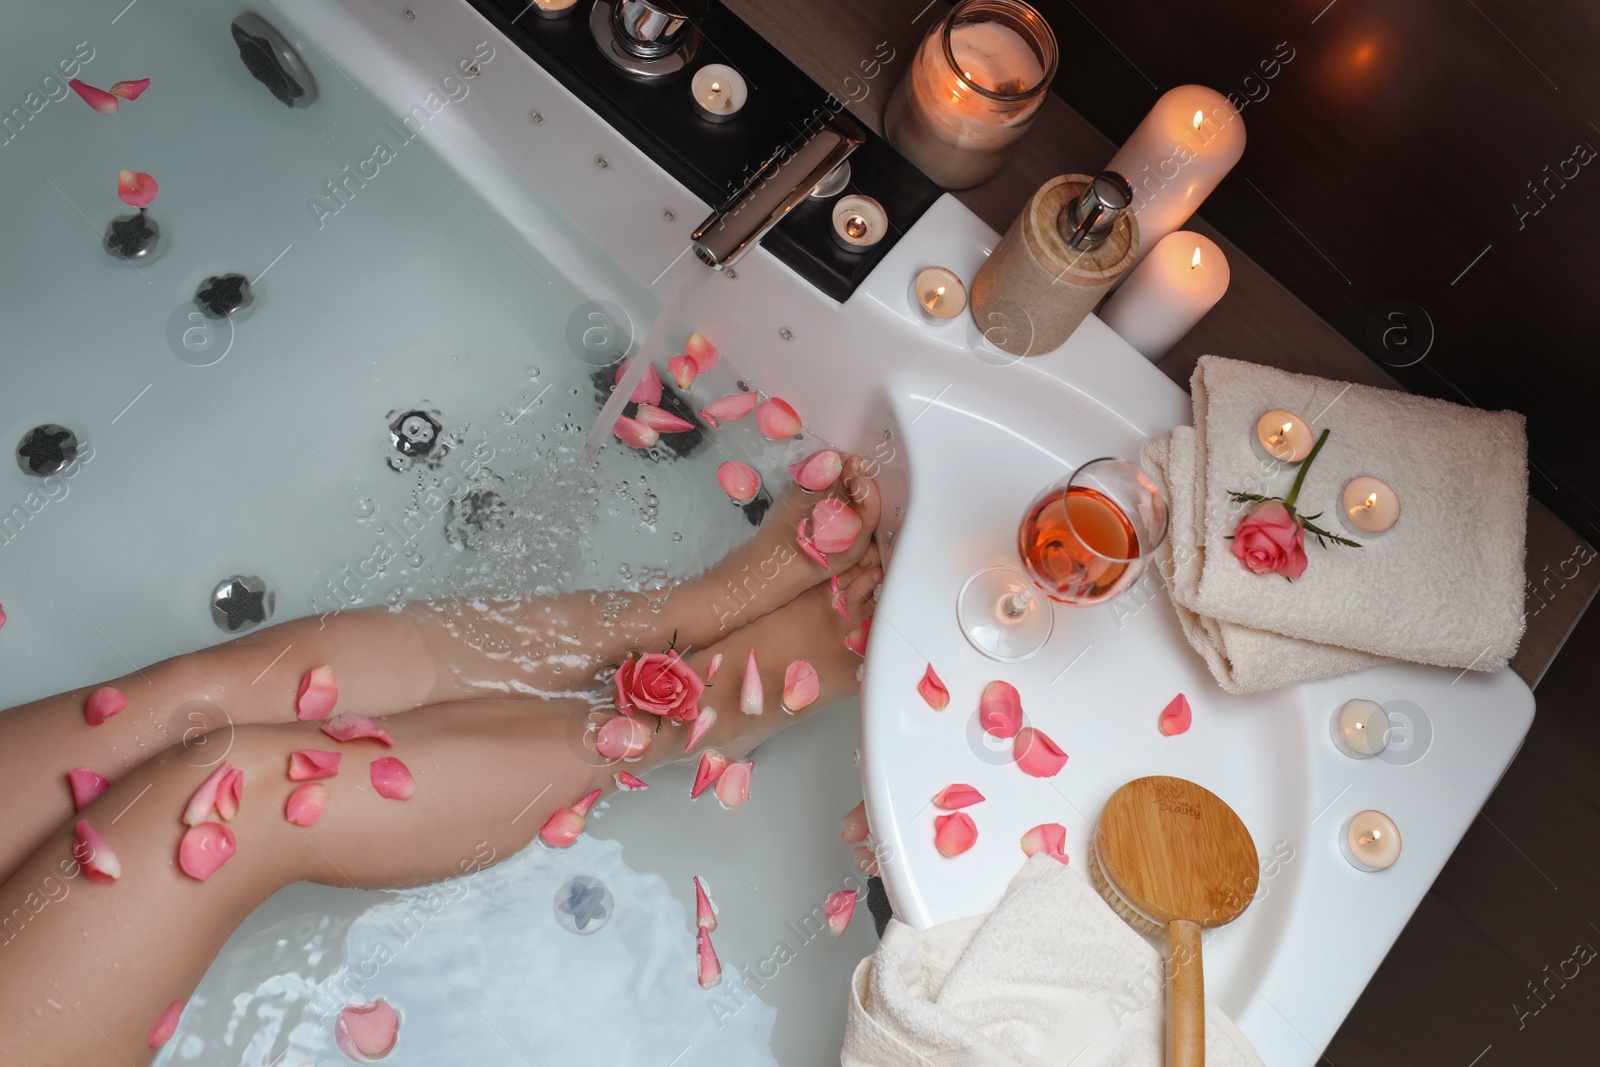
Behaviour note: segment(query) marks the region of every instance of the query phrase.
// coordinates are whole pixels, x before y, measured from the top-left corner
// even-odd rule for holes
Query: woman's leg
[[[309,722],[240,727],[227,759],[246,776],[243,802],[233,823],[238,853],[203,884],[175,867],[183,807],[207,773],[173,750],[136,767],[82,813],[118,855],[123,870],[115,884],[92,883],[76,870],[71,821],[52,834],[0,888],[0,1018],[0,1062],[127,1065],[146,1062],[145,1034],[168,1002],[188,997],[216,952],[238,923],[268,895],[296,879],[365,887],[392,887],[434,880],[507,856],[526,845],[551,814],[595,788],[609,788],[614,767],[594,767],[568,747],[567,720],[588,707],[580,701],[489,699],[439,705],[380,720],[397,742],[392,750],[366,740],[335,746]],[[855,692],[858,659],[843,648],[843,639],[872,609],[869,593],[881,578],[874,556],[843,579],[851,620],[835,614],[824,586],[689,658],[702,674],[712,654],[722,654],[735,689],[749,648],[757,648],[767,693],[781,693],[784,670],[792,658],[807,658],[818,670],[822,691],[814,710]],[[335,749],[343,755],[339,775],[323,781],[331,793],[321,822],[305,830],[286,823],[281,812],[294,784],[285,777],[289,752],[304,747]],[[772,701],[762,717],[723,713],[707,742],[737,751],[795,720]],[[386,754],[405,761],[415,776],[415,794],[405,802],[379,798],[369,784],[368,763]],[[681,728],[664,729],[642,760],[627,767],[636,774],[682,754]]]

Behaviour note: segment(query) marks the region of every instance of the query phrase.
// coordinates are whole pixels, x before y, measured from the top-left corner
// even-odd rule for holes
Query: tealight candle
[[[832,212],[832,220],[834,236],[837,242],[849,252],[864,252],[879,243],[887,232],[888,226],[887,214],[876,199],[862,195],[849,195],[840,198],[836,203]]]
[[[576,7],[577,0],[532,0],[531,6],[539,17],[554,19],[565,17]]]
[[[1105,168],[1123,175],[1134,188],[1133,210],[1138,220],[1140,244],[1137,254],[1142,256],[1185,223],[1243,154],[1246,139],[1244,124],[1238,111],[1222,94],[1198,84],[1175,87],[1163,95]]]
[[[910,290],[911,301],[923,318],[930,322],[941,323],[954,319],[965,310],[967,303],[967,291],[960,278],[954,272],[942,267],[932,266],[921,270],[915,277]]]
[[[1258,421],[1255,431],[1255,440],[1257,452],[1266,458],[1285,463],[1296,463],[1305,459],[1314,446],[1315,440],[1309,425],[1296,414],[1282,409],[1274,409],[1263,414]]]
[[[1334,715],[1332,722],[1332,735],[1336,747],[1352,758],[1363,759],[1378,755],[1387,747],[1391,725],[1388,713],[1376,702],[1364,699],[1352,699],[1345,702]]]
[[[700,117],[710,122],[726,122],[733,118],[744,106],[748,97],[748,89],[744,78],[733,68],[723,64],[708,64],[695,72],[691,80],[691,94]]]
[[[1381,871],[1391,866],[1399,859],[1401,852],[1401,837],[1397,826],[1388,816],[1375,810],[1365,810],[1352,817],[1346,825],[1340,843],[1345,858],[1358,869],[1370,872]]]
[[[1395,525],[1400,516],[1400,501],[1394,490],[1385,482],[1375,477],[1361,475],[1347,483],[1341,495],[1340,517],[1346,528],[1359,536],[1370,537],[1384,533]]]
[[[1197,233],[1179,231],[1164,236],[1098,312],[1100,318],[1149,360],[1158,362],[1226,294],[1231,274],[1224,254],[1213,241]]]

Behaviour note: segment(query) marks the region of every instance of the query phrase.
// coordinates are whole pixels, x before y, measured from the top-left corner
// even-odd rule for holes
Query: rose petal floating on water
[[[651,729],[638,719],[627,716],[618,715],[611,718],[600,728],[596,740],[596,751],[607,760],[637,760],[648,749],[651,739]]]
[[[326,664],[309,669],[300,682],[297,698],[296,713],[298,719],[304,721],[324,719],[333,710],[338,698],[338,688],[334,669]]]
[[[827,927],[831,935],[838,937],[844,934],[853,915],[857,902],[857,893],[851,890],[840,890],[829,895],[823,906]]]
[[[715,786],[715,793],[719,801],[724,807],[729,809],[740,806],[749,799],[753,766],[751,761],[730,762],[717,780]]]
[[[957,810],[984,801],[985,797],[979,790],[967,784],[957,783],[946,787],[933,797],[932,803],[937,807],[946,810]]]
[[[690,431],[695,428],[693,424],[653,404],[640,403],[637,408],[634,418],[646,426],[661,433],[678,433]]]
[[[717,479],[719,484],[734,502],[743,505],[754,499],[760,489],[760,475],[751,465],[732,460],[723,462],[717,469]]]
[[[953,857],[970,849],[977,839],[977,828],[971,817],[962,811],[936,817],[935,822],[936,829],[935,844],[939,852],[946,857]]]
[[[366,716],[355,712],[342,712],[327,719],[320,724],[320,731],[338,742],[347,742],[358,739],[373,739],[393,748],[395,741],[390,734],[376,725],[374,721]]]
[[[602,790],[597,788],[593,790],[572,805],[572,810],[583,816],[587,816],[595,803],[602,794]]]
[[[216,798],[216,811],[219,818],[226,822],[231,821],[236,817],[242,801],[243,781],[243,771],[234,769],[223,777],[218,787]]]
[[[725,771],[728,764],[726,757],[714,749],[709,749],[702,754],[691,790],[691,799],[696,798],[709,787],[714,784]]]
[[[748,652],[746,667],[741,688],[741,711],[748,715],[760,715],[764,709],[764,689],[757,662],[757,654],[755,648],[751,647]]]
[[[827,558],[815,545],[809,532],[810,519],[803,517],[797,525],[797,544],[807,556],[824,568],[830,566]]]
[[[195,791],[188,802],[182,816],[182,821],[189,826],[195,826],[208,820],[215,810],[219,787],[223,779],[233,768],[225,761],[212,772]]]
[[[86,767],[74,768],[68,773],[69,783],[73,794],[75,810],[80,812],[107,790],[110,784],[107,778]]]
[[[619,791],[642,791],[650,788],[649,783],[626,771],[618,771],[613,774],[613,779]]]
[[[697,716],[691,722],[689,734],[684,747],[685,752],[691,752],[704,736],[710,731],[717,721],[717,713],[714,708],[708,707],[699,708]]]
[[[553,848],[565,848],[570,846],[583,831],[585,824],[585,816],[570,808],[564,808],[553,813],[539,832],[540,839],[547,845]]]
[[[872,877],[877,877],[880,873],[876,855],[872,848],[862,845],[853,849],[853,857],[859,870]]]
[[[710,989],[720,984],[722,975],[721,967],[710,938],[709,931],[701,927],[697,932],[697,978],[701,989]]]
[[[108,116],[114,114],[119,110],[120,104],[119,98],[74,78],[69,80],[68,84],[87,104],[100,113]]]
[[[934,710],[943,710],[949,704],[950,694],[930,663],[918,684],[917,690],[926,703]]]
[[[690,388],[699,374],[699,370],[694,360],[686,355],[675,355],[669,359],[668,366],[669,372],[680,389],[686,390]]]
[[[379,1000],[363,1005],[346,1007],[339,1012],[335,1027],[336,1042],[341,1051],[354,1060],[370,1063],[387,1056],[397,1043],[400,1020],[394,1009],[384,1001]]]
[[[845,638],[845,647],[859,656],[865,657],[873,618],[869,617],[864,619],[858,628]]]
[[[709,684],[718,670],[723,662],[723,654],[719,652],[713,655],[709,661],[705,672],[704,681]]]
[[[636,404],[659,405],[663,394],[663,384],[654,364],[648,366],[643,376],[629,399]],[[614,379],[614,386],[620,383],[624,373],[631,360],[619,364]]]
[[[834,484],[843,472],[843,460],[840,453],[833,449],[823,449],[788,467],[792,479],[803,489],[814,492],[825,490]]]
[[[653,446],[659,442],[659,432],[628,416],[619,416],[614,426],[614,435],[630,448],[645,449]]]
[[[696,893],[696,916],[697,926],[709,932],[715,931],[717,927],[716,909],[708,894],[703,879],[697,874],[694,878]]]
[[[337,775],[341,757],[339,753],[322,750],[305,749],[293,751],[289,759],[288,778],[293,781],[304,781],[332,777]]]
[[[1184,733],[1192,726],[1192,710],[1184,694],[1180,693],[1161,711],[1158,722],[1158,727],[1163,736],[1172,736]]]
[[[105,840],[86,820],[79,820],[75,825],[73,855],[80,869],[92,882],[107,883],[115,881],[121,876],[122,870],[118,857]]]
[[[979,718],[983,729],[992,736],[1003,739],[1014,737],[1023,726],[1023,712],[1018,691],[1009,683],[996,680],[986,686],[980,699]]]
[[[404,801],[409,799],[414,793],[414,781],[411,773],[403,762],[393,757],[383,757],[371,762],[369,769],[369,775],[373,788],[379,795],[388,799]]]
[[[0,628],[2,630],[7,620],[7,616],[2,605],[0,605]]]
[[[86,700],[84,715],[86,722],[92,726],[102,725],[109,718],[122,712],[127,707],[127,698],[118,688],[106,686],[94,691]]]
[[[119,81],[111,86],[109,94],[115,97],[131,101],[136,100],[151,83],[151,78],[143,78],[143,79]]]
[[[147,1034],[146,1040],[148,1048],[155,1050],[163,1046],[175,1034],[186,1001],[180,998],[171,1002],[159,1015]]]
[[[1014,757],[1017,764],[1025,773],[1035,777],[1052,777],[1062,769],[1068,760],[1067,755],[1056,743],[1040,730],[1033,727],[1024,727],[1017,735],[1014,742]]]
[[[834,610],[848,621],[851,617],[848,612],[847,597],[841,589],[839,584],[838,575],[833,575],[830,579],[830,603]]]
[[[285,804],[285,819],[296,826],[306,827],[315,826],[320,819],[330,795],[330,790],[319,782],[312,782],[301,785],[291,792]]]
[[[794,408],[785,401],[776,397],[772,397],[756,406],[755,415],[758,430],[769,439],[777,440],[798,437],[802,430],[802,422]]]
[[[730,394],[709,404],[700,414],[708,420],[714,428],[718,428],[719,422],[728,422],[739,421],[751,413],[760,401],[759,393],[753,392]]]
[[[782,705],[787,712],[798,712],[815,702],[820,694],[820,683],[816,670],[807,660],[797,660],[790,663],[786,669],[782,699]]]
[[[205,881],[233,856],[237,847],[235,835],[230,828],[220,823],[208,822],[188,828],[181,839],[178,852],[178,865],[183,872],[196,880]]]
[[[1066,831],[1063,825],[1056,823],[1047,823],[1033,827],[1022,835],[1020,843],[1025,855],[1031,857],[1037,853],[1042,852],[1064,864],[1068,863],[1068,858],[1064,851]]]
[[[855,542],[864,527],[859,515],[840,499],[830,497],[819,501],[812,511],[812,539],[817,549],[825,555],[847,551]]]
[[[707,373],[715,367],[719,360],[719,352],[702,333],[697,331],[691,334],[685,346],[685,355],[693,361],[699,373]]]
[[[118,194],[120,199],[134,207],[145,208],[155,199],[159,191],[159,187],[155,179],[147,173],[131,171],[125,169],[118,172]]]
[[[841,831],[841,838],[844,843],[853,845],[864,841],[870,832],[863,800],[850,810],[842,820]]]

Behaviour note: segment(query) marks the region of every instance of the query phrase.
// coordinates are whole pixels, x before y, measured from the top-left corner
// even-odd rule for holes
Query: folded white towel
[[[1164,993],[1161,956],[1111,910],[1088,883],[1069,868],[1040,853],[1027,862],[991,915],[948,923],[920,933],[892,919],[876,953],[859,964],[853,977],[841,1063],[845,1067],[1159,1067],[1164,1055]],[[1260,1067],[1260,1059],[1226,1014],[1209,1002],[1206,1009],[1206,1053],[1209,1067]]]
[[[1522,633],[1527,487],[1527,448],[1523,416],[1514,412],[1487,412],[1410,394],[1332,381],[1206,355],[1193,374],[1196,526],[1202,534],[1199,581],[1183,598],[1183,606],[1199,615],[1261,631],[1408,661],[1489,671],[1503,669],[1514,654]],[[1228,498],[1232,490],[1286,496],[1298,468],[1263,464],[1251,445],[1260,414],[1275,407],[1297,412],[1317,431],[1333,431],[1303,485],[1297,506],[1304,515],[1323,511],[1325,528],[1344,533],[1337,516],[1343,487],[1353,476],[1374,475],[1389,483],[1401,500],[1401,521],[1384,536],[1362,540],[1362,548],[1308,544],[1309,567],[1295,582],[1249,573],[1232,554],[1228,540],[1243,509]]]

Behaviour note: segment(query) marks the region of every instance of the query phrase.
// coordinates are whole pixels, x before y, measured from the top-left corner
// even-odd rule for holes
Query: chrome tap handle
[[[612,29],[620,46],[641,59],[654,59],[672,52],[682,44],[686,34],[701,23],[709,12],[709,0],[619,0],[611,10]]]

